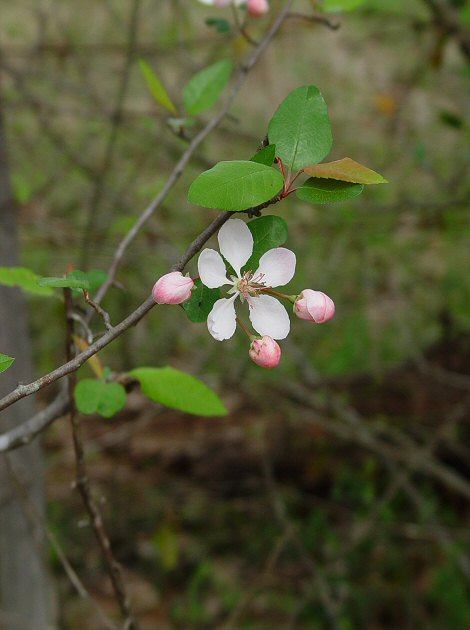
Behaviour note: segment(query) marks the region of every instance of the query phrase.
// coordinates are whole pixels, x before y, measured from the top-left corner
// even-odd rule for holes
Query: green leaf
[[[267,166],[273,166],[275,159],[276,146],[274,144],[270,144],[265,147],[256,153],[250,160],[254,162],[263,164]]]
[[[0,353],[0,373],[1,373],[7,370],[12,364],[15,360],[15,359],[7,355],[3,354]]]
[[[146,61],[142,59],[139,59],[139,66],[149,89],[157,103],[161,105],[173,114],[177,114],[177,110],[164,86]]]
[[[212,18],[208,17],[205,22],[209,26],[214,26],[218,33],[229,33],[231,28],[230,24],[227,20],[219,18]]]
[[[253,253],[244,268],[246,270],[256,271],[260,259],[262,255],[271,249],[281,246],[286,242],[288,235],[288,229],[286,221],[280,217],[272,215],[267,215],[253,220],[247,224],[253,236],[254,242]]]
[[[44,286],[56,288],[69,288],[90,290],[90,282],[85,272],[78,270],[74,270],[66,275],[66,277],[43,277],[38,279],[37,282],[39,286]]]
[[[197,323],[205,322],[214,304],[220,297],[220,292],[219,288],[211,289],[202,284],[200,280],[197,280],[193,289],[189,300],[185,301],[182,305],[190,321]]]
[[[297,197],[303,201],[314,204],[325,204],[339,202],[358,196],[363,190],[364,186],[360,184],[346,182],[334,180],[328,180],[316,178],[309,178],[296,192]]]
[[[88,280],[90,286],[90,290],[93,291],[97,290],[107,279],[107,273],[104,271],[99,269],[95,269],[85,273]]]
[[[270,141],[276,145],[276,155],[282,158],[284,165],[295,173],[305,166],[318,163],[329,153],[332,143],[332,137],[330,123],[326,104],[319,90],[314,86],[304,86],[292,91],[280,105],[274,115],[269,124],[268,136]]]
[[[309,166],[304,167],[304,172],[312,177],[323,178],[345,181],[352,183],[357,183],[366,185],[388,183],[386,179],[378,173],[349,158],[344,158],[336,161]]]
[[[28,293],[43,296],[53,296],[54,294],[53,290],[47,287],[42,287],[38,286],[37,282],[40,277],[30,269],[22,267],[0,267],[0,284],[17,287]]]
[[[365,0],[323,0],[322,9],[326,12],[333,12],[350,11],[355,9],[359,7],[364,4]]]
[[[188,82],[183,90],[183,102],[186,112],[191,115],[196,115],[210,108],[215,104],[226,85],[230,77],[233,67],[232,61],[227,60],[221,60],[195,74]]]
[[[227,414],[227,410],[217,395],[201,381],[185,373],[171,367],[158,368],[148,367],[142,367],[132,370],[129,375],[140,382],[142,391],[149,399],[170,408],[176,409],[187,413],[204,416],[218,416]]]
[[[188,197],[189,201],[202,206],[230,211],[240,211],[257,206],[273,198],[282,190],[284,181],[281,173],[275,169],[252,161],[225,161],[217,164],[211,169],[198,176],[190,186]]]
[[[102,416],[107,418],[111,417],[121,410],[124,406],[126,401],[126,392],[124,387],[117,383],[107,383],[102,381],[91,379],[83,379],[77,385],[75,389],[75,400],[77,408],[81,413],[88,414],[97,413]]]

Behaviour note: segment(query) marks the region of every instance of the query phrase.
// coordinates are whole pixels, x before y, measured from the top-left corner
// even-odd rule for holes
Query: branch
[[[97,505],[92,496],[89,481],[82,438],[81,426],[74,400],[74,392],[76,384],[76,373],[72,372],[68,379],[68,393],[71,424],[76,467],[76,486],[80,494],[96,538],[102,553],[111,582],[115,597],[125,621],[125,630],[138,630],[138,626],[132,611],[123,578],[121,567],[113,555],[109,538],[106,532],[102,516]],[[71,289],[65,288],[64,292],[66,312],[66,354],[69,361],[73,358],[75,348],[73,339],[74,335],[73,303]]]
[[[309,421],[322,427],[342,439],[354,442],[387,459],[405,466],[411,470],[415,470],[425,474],[470,500],[470,482],[449,467],[430,456],[429,452],[411,439],[390,428],[382,427],[380,431],[375,429],[362,419],[357,412],[333,396],[327,405],[303,386],[284,384],[276,390],[280,392],[286,397],[307,408],[316,410],[314,417],[309,417]],[[339,418],[339,420],[332,419],[331,414]]]
[[[132,326],[137,324],[156,304],[151,295],[130,315],[116,326],[111,328],[99,339],[85,350],[54,370],[33,382],[26,385],[20,384],[17,388],[0,400],[0,411],[23,398],[31,395],[63,377],[76,371],[92,356],[108,345]],[[179,261],[171,267],[171,271],[182,271],[188,262],[201,250],[204,245],[234,213],[225,211],[220,213],[204,231],[193,240]],[[256,213],[261,209],[278,202],[280,198],[276,197],[269,201],[244,211],[248,214]],[[0,453],[2,450],[2,438],[8,438],[8,434],[0,435]],[[9,450],[8,446],[3,450]],[[52,421],[51,419],[45,426]]]
[[[314,23],[322,24],[331,30],[336,30],[340,28],[340,23],[327,17],[326,15],[322,14],[313,14],[309,15],[298,12],[290,12],[287,14],[287,18],[291,18],[298,19]]]
[[[55,420],[63,415],[68,410],[68,398],[65,389],[44,409],[22,424],[0,435],[0,452],[4,452],[15,449],[30,443],[33,439]]]
[[[195,150],[220,123],[224,118],[249,73],[256,64],[264,51],[274,37],[289,13],[293,0],[287,0],[283,10],[247,62],[241,69],[234,85],[227,99],[221,109],[193,139],[168,178],[163,188],[141,215],[133,227],[121,241],[118,246],[108,272],[107,279],[98,292],[95,298],[95,303],[100,304],[103,298],[113,283],[117,272],[127,249],[142,228],[163,202],[178,180]]]
[[[87,291],[83,289],[83,294],[86,301],[93,309],[97,313],[101,316],[104,322],[106,330],[111,330],[112,326],[109,313],[102,308],[101,306],[91,299]]]
[[[287,15],[293,0],[288,0],[282,12],[241,71],[229,97],[220,111],[194,139],[174,169],[162,191],[146,209],[132,229],[121,242],[117,249],[113,262],[108,273],[108,278],[99,291],[94,301],[98,304],[113,282],[118,268],[127,248],[140,229],[162,202],[180,175],[195,149],[219,123],[225,115],[230,105],[243,84],[246,77],[279,29]],[[92,356],[108,345],[132,326],[136,324],[156,305],[151,294],[136,310],[114,327],[109,330],[94,343],[66,363],[29,384],[21,384],[14,390],[0,400],[0,411],[21,399],[31,395],[50,384],[77,370]],[[171,269],[181,271],[187,263],[203,246],[209,239],[232,215],[228,212],[222,212],[190,245],[180,260]]]
[[[55,420],[63,415],[69,408],[68,396],[65,391],[56,397],[50,405],[26,422],[0,435],[0,453],[9,451],[27,444]],[[216,218],[200,235],[193,240],[179,261],[172,266],[171,271],[182,271],[194,255],[199,252],[212,235],[235,213],[232,212],[222,212]],[[114,329],[109,325],[109,315],[93,302],[86,300],[104,317],[108,333],[112,333]],[[280,201],[277,197],[270,201],[246,211],[255,215],[262,209]],[[40,383],[38,389],[41,389],[51,382],[51,374],[25,387],[32,387]],[[67,363],[74,363],[83,353]],[[151,297],[150,308],[155,305]],[[63,369],[69,364],[66,364],[54,372]],[[91,344],[87,349],[93,348],[97,344]],[[53,378],[54,381],[63,376],[59,376]],[[73,372],[79,368],[73,368]],[[43,381],[49,377],[49,381]],[[65,372],[63,375],[71,372]]]
[[[105,347],[129,328],[134,325],[156,305],[151,295],[139,307],[125,319],[106,333],[99,339],[84,351],[78,354],[71,360],[47,374],[27,385],[20,384],[17,388],[0,400],[0,411],[4,409],[17,401],[34,393],[67,375],[77,370],[92,356]]]

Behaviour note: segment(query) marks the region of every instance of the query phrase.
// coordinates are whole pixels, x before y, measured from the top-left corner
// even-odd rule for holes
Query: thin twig
[[[91,243],[98,216],[98,210],[105,191],[105,181],[113,160],[113,156],[124,112],[124,103],[128,87],[131,67],[134,60],[134,52],[136,45],[139,10],[141,5],[141,0],[133,0],[128,30],[126,56],[117,91],[116,104],[111,120],[111,126],[104,153],[102,165],[96,180],[89,209],[88,219],[83,238],[83,254],[82,258],[83,266],[87,266]]]
[[[26,385],[21,384],[14,390],[0,400],[0,411],[6,408],[15,402],[36,392],[50,384],[79,369],[88,359],[110,343],[128,329],[135,324],[156,305],[151,295],[142,304],[125,319],[118,324],[92,344],[85,350],[78,354],[71,360],[33,382]]]
[[[434,524],[435,534],[439,542],[443,548],[457,555],[457,562],[462,573],[468,583],[470,580],[470,564],[469,557],[462,552],[458,552],[459,547],[450,536],[446,528],[442,526],[437,519],[431,519],[433,526]],[[421,516],[427,516],[428,504],[423,498],[419,490],[410,478],[404,485],[404,490],[418,511]],[[391,469],[393,474],[397,474],[397,467],[394,463],[389,461],[387,464]]]
[[[313,418],[309,416],[309,421],[324,428],[342,439],[354,442],[375,453],[397,463],[403,464],[412,470],[417,470],[440,482],[470,500],[470,483],[460,474],[430,456],[427,450],[422,448],[413,440],[390,428],[386,429],[382,426],[381,431],[375,429],[363,420],[356,411],[342,403],[339,399],[331,398],[328,405],[305,388],[285,383],[276,390],[283,393],[287,397],[310,409],[314,409],[315,413]],[[337,421],[328,416],[332,413],[341,419]]]
[[[321,24],[325,26],[331,30],[336,30],[340,28],[341,24],[334,20],[332,20],[325,15],[321,14],[304,14],[300,12],[288,12],[287,18],[299,19],[305,21]]]
[[[121,567],[113,555],[109,538],[107,534],[101,514],[91,492],[87,470],[81,431],[81,426],[74,400],[74,392],[76,384],[76,372],[72,372],[68,378],[69,407],[76,467],[76,486],[80,494],[86,510],[89,516],[91,525],[103,556],[117,602],[125,621],[126,630],[138,630],[138,626],[132,611],[130,602],[124,582]],[[68,361],[72,361],[75,349],[73,338],[74,332],[73,306],[71,289],[65,288],[64,292],[66,311],[66,352]]]
[[[262,457],[262,471],[272,508],[272,512],[281,527],[290,533],[290,538],[304,564],[312,576],[314,584],[318,587],[318,595],[335,630],[338,630],[340,626],[340,602],[335,598],[324,570],[321,566],[311,558],[309,553],[299,535],[294,524],[290,518],[285,503],[282,498],[277,489],[271,462],[267,454],[265,452]]]
[[[107,279],[98,292],[94,300],[99,305],[113,283],[118,269],[129,246],[144,225],[160,206],[178,180],[190,159],[197,148],[220,123],[226,115],[228,110],[245,81],[246,77],[258,61],[264,51],[276,34],[289,13],[293,0],[287,0],[283,10],[244,66],[240,70],[234,85],[222,108],[194,138],[174,168],[161,191],[143,212],[132,228],[121,241],[118,246],[108,272]]]
[[[5,452],[29,444],[32,440],[55,420],[63,415],[68,410],[68,397],[67,393],[64,389],[47,407],[36,414],[27,421],[0,435],[0,452]]]
[[[83,294],[87,303],[101,316],[104,322],[106,330],[111,330],[112,326],[109,313],[102,308],[101,306],[91,299],[87,291],[83,289]]]
[[[237,6],[233,3],[231,3],[231,7],[234,20],[237,29],[243,38],[252,46],[256,47],[259,43],[251,37],[248,33],[244,24],[241,23],[239,14]]]
[[[261,574],[257,576],[248,592],[247,591],[231,612],[229,616],[222,626],[222,630],[232,630],[239,626],[239,620],[248,606],[263,589],[263,583],[270,577],[281,554],[290,540],[291,533],[288,529],[284,529],[284,531],[280,534],[267,559]]]

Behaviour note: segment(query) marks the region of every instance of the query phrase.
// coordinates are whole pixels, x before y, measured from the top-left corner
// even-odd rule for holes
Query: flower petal
[[[198,270],[201,281],[207,288],[217,288],[229,283],[229,281],[226,276],[227,271],[224,261],[218,252],[212,249],[204,249],[201,253],[198,260]]]
[[[292,278],[295,272],[296,262],[296,257],[294,253],[286,248],[279,247],[267,251],[260,259],[258,269],[253,276],[257,279],[260,274],[263,274],[262,282],[268,287],[273,287],[282,286],[288,283]]]
[[[253,251],[253,238],[251,233],[245,222],[239,219],[231,219],[224,224],[219,231],[218,236],[220,251],[224,257],[234,269],[238,277],[240,277],[240,270],[246,263],[250,257]]]
[[[252,324],[255,330],[262,336],[267,335],[275,339],[282,339],[286,338],[290,330],[290,320],[286,310],[280,302],[271,296],[265,295],[261,295],[257,297],[248,297],[247,300],[250,308],[249,315]]]
[[[234,301],[238,294],[236,294],[228,299],[224,298],[217,300],[208,316],[207,323],[208,329],[211,335],[219,342],[232,337],[236,328],[236,316],[234,304]]]

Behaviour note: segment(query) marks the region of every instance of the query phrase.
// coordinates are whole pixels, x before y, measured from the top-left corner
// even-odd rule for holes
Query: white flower
[[[207,319],[207,323],[210,334],[219,341],[231,338],[236,330],[236,315],[234,303],[238,296],[242,302],[248,302],[250,319],[254,329],[262,336],[267,335],[275,339],[283,339],[289,334],[290,322],[287,312],[277,299],[263,293],[265,289],[285,285],[291,280],[295,272],[296,258],[294,253],[282,247],[271,249],[260,258],[258,269],[253,274],[252,270],[241,273],[241,268],[246,264],[253,252],[253,237],[246,224],[241,219],[232,219],[223,225],[218,234],[219,247],[223,256],[237,274],[228,279],[226,266],[220,254],[212,249],[203,249],[198,260],[198,269],[201,282],[209,288],[217,288],[227,284],[233,287],[227,292],[233,295],[229,298],[219,299],[214,305]]]

